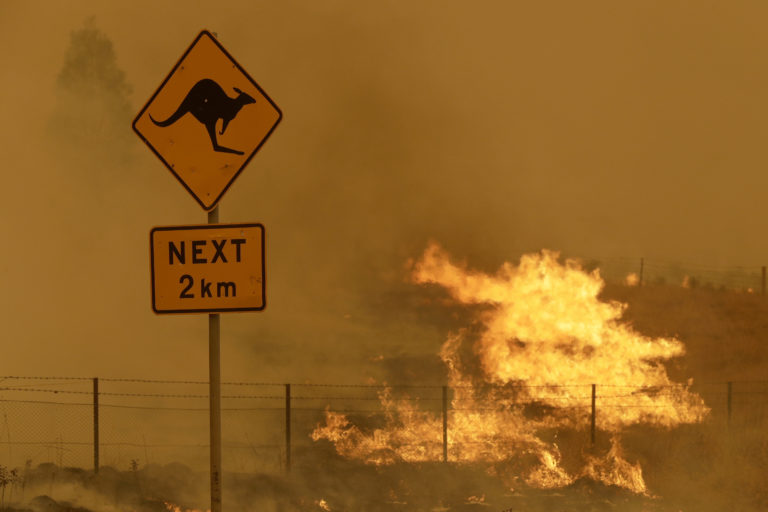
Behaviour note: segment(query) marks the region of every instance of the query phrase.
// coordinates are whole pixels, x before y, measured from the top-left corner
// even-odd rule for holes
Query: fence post
[[[291,468],[291,384],[285,384],[285,440],[286,460],[285,458],[286,466],[286,472],[290,472]]]
[[[761,288],[761,292],[762,296],[766,296],[766,266],[762,266],[761,271],[762,269]]]
[[[640,267],[638,285],[640,287],[642,287],[643,283],[644,260],[642,256],[640,259]]]
[[[596,431],[596,384],[591,384],[591,428],[590,432],[591,444],[594,448],[595,443]]]
[[[99,413],[98,398],[99,394],[98,387],[98,378],[93,378],[93,440],[94,470],[95,474],[98,474],[99,470]]]
[[[447,415],[448,411],[448,387],[444,385],[442,388],[442,409],[443,431],[443,462],[447,462],[448,458],[448,419]]]
[[[727,384],[727,424],[729,428],[731,424],[732,410],[732,383],[730,380]]]

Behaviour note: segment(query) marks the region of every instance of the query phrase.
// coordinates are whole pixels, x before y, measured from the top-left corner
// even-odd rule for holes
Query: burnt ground
[[[596,512],[762,511],[768,509],[768,487],[765,483],[767,445],[761,435],[727,437],[721,430],[710,425],[698,425],[666,432],[656,432],[641,428],[626,434],[627,458],[643,464],[650,495],[638,495],[624,489],[582,478],[560,489],[537,489],[528,487],[520,478],[510,477],[513,468],[506,466],[461,465],[450,463],[397,464],[375,467],[342,459],[327,445],[295,454],[295,463],[290,474],[225,474],[224,510],[296,512],[312,511],[386,512],[447,511]],[[23,491],[17,484],[10,501],[11,510],[32,510],[36,512],[77,512],[121,510],[140,512],[167,512],[164,502],[174,503],[183,509],[208,509],[208,475],[177,464],[147,466],[134,471],[119,471],[106,467],[97,476],[86,470],[43,464],[26,472]]]

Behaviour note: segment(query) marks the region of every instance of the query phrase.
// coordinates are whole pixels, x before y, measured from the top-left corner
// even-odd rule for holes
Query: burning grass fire
[[[639,463],[630,463],[622,457],[621,430],[637,424],[668,428],[702,421],[709,411],[701,398],[688,390],[690,384],[671,383],[662,361],[683,355],[685,347],[676,339],[645,337],[620,321],[625,304],[601,301],[598,297],[604,285],[598,271],[585,272],[575,260],[558,261],[558,253],[547,251],[523,256],[517,266],[506,263],[492,276],[452,263],[443,248],[433,243],[412,267],[412,279],[417,283],[441,285],[457,304],[476,307],[480,329],[469,326],[449,335],[439,354],[447,368],[452,395],[448,420],[448,461],[463,463],[488,463],[488,469],[513,487],[518,481],[537,488],[561,488],[582,477],[648,494]],[[331,441],[340,455],[372,464],[437,461],[443,458],[443,426],[441,414],[420,409],[417,401],[394,396],[388,388],[379,395],[385,418],[383,426],[369,431],[353,424],[345,414],[326,410],[325,423],[316,427],[311,438]],[[596,429],[610,436],[610,449],[599,455],[580,443],[558,446],[556,432],[589,432],[591,425],[592,383],[597,385]]]
[[[163,502],[168,512],[202,512],[204,511],[193,509],[185,509],[180,506],[173,503],[167,502]],[[208,508],[205,512],[212,512]]]

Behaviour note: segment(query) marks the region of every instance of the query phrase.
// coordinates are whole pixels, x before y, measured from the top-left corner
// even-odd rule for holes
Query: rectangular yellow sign
[[[265,308],[265,283],[264,228],[260,223],[243,224],[218,224],[159,227],[153,228],[150,233],[152,308],[157,313],[211,313],[237,311],[259,311]]]

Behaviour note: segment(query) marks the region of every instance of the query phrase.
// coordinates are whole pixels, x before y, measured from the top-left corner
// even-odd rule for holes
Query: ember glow
[[[647,494],[641,467],[622,458],[621,430],[636,423],[668,428],[702,421],[709,411],[700,397],[688,391],[689,385],[671,382],[662,361],[685,354],[682,342],[672,338],[647,338],[620,321],[626,305],[597,298],[605,285],[597,270],[586,273],[574,259],[559,263],[557,253],[548,251],[523,256],[517,266],[505,262],[495,275],[473,271],[452,262],[444,250],[432,243],[411,270],[414,283],[442,286],[457,304],[475,307],[481,329],[464,328],[449,335],[439,354],[447,368],[452,395],[448,423],[448,461],[463,463],[489,462],[502,479],[522,478],[528,485],[543,488],[562,487],[584,477]],[[340,455],[373,464],[442,460],[442,415],[421,410],[417,401],[405,397],[393,398],[389,389],[379,394],[385,417],[384,426],[367,432],[352,424],[345,415],[327,410],[324,425],[318,425],[311,437],[315,440],[325,439],[332,442]],[[563,450],[579,452],[572,447],[560,446],[544,433],[566,429],[590,434],[592,385],[596,383],[596,429],[611,436],[611,448],[606,453],[581,455],[576,462],[563,463]],[[471,358],[459,348],[471,346]]]
[[[185,509],[180,506],[170,502],[163,502],[168,512],[203,512],[196,509]],[[204,512],[211,512],[209,508]]]

